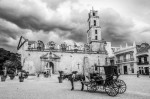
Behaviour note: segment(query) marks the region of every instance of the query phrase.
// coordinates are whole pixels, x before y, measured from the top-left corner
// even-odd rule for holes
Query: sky
[[[150,43],[150,0],[0,0],[0,48],[4,48],[10,51],[17,52],[17,47],[19,40],[20,36],[24,36],[25,38],[33,41],[42,40],[46,45],[49,41],[53,41],[59,44],[64,43],[62,42],[71,43],[76,42],[81,44],[86,42],[86,33],[88,29],[88,25],[87,21],[89,12],[92,8],[98,11],[100,19],[100,24],[102,32],[102,38],[109,42],[112,42],[112,46],[116,46],[125,45],[126,43],[130,44],[135,41],[136,43],[140,43],[145,42]]]

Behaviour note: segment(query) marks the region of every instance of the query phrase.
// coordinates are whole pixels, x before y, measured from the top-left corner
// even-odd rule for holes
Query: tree
[[[23,69],[22,68],[21,63],[21,59],[20,54],[16,53],[13,53],[9,51],[4,50],[6,49],[0,48],[0,74],[4,73],[1,71],[5,71],[6,75],[8,73],[13,73],[15,71]]]

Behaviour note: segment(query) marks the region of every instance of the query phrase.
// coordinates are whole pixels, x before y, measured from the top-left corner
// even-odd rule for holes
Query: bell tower
[[[100,49],[101,43],[100,45],[101,41],[101,31],[100,22],[98,14],[98,11],[92,9],[92,11],[91,9],[88,15],[89,16],[88,20],[88,24],[87,39],[87,44],[90,45],[90,50],[93,51],[99,51]]]

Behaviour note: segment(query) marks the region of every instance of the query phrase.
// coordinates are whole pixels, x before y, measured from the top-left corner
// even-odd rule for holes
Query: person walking
[[[139,75],[140,75],[138,70],[137,72],[137,76],[139,79]]]

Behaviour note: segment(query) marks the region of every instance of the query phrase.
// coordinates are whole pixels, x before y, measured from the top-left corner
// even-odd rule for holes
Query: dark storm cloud
[[[71,39],[77,42],[82,42],[86,43],[86,39],[87,35],[86,37],[86,31],[82,30],[73,30],[72,32],[71,30],[71,35],[67,36],[68,39]]]
[[[42,30],[47,31],[51,31],[56,28],[58,28],[62,30],[70,30],[74,27],[72,27],[68,25],[64,25],[65,23],[64,24],[60,22],[57,21],[57,19],[52,20],[47,22],[43,22],[43,20],[42,20],[35,15],[35,17],[33,13],[33,15],[17,16],[17,14],[16,13],[12,13],[11,9],[10,11],[0,9],[0,14],[1,12],[0,16],[1,18],[5,18],[6,20],[14,23],[20,27],[21,28],[26,29],[30,29],[36,31]]]
[[[87,21],[88,17],[88,12],[89,14],[88,10],[84,10],[80,12],[76,10],[73,10],[71,14],[72,16],[71,17],[72,19],[71,20],[75,25],[74,24],[75,28],[69,32],[71,32],[71,35],[68,36],[68,39],[71,39],[77,42],[82,42],[86,43],[86,39],[87,35],[88,25]]]
[[[133,29],[134,25],[131,19],[127,19],[120,15],[115,11],[112,9],[106,9],[104,10],[100,13],[101,21],[100,21],[102,29],[102,34],[103,38],[104,38],[108,41],[114,42],[112,43],[116,45],[126,42],[129,42],[132,32],[132,27]]]
[[[23,3],[15,0],[16,4],[16,6],[8,7],[7,2],[9,2],[10,1],[5,2],[4,0],[0,1],[2,2],[0,8],[0,17],[5,19],[14,23],[20,27],[24,29],[41,30],[47,31],[51,31],[56,28],[58,28],[65,31],[66,30],[72,30],[74,28],[71,24],[73,23],[68,22],[66,18],[63,22],[60,15],[57,14],[61,13],[57,11],[59,7],[60,4],[65,2],[70,1],[72,3],[77,2],[77,0],[54,0],[56,1],[50,0],[44,0],[40,1],[40,0],[32,2],[30,1],[26,1],[24,0]],[[57,9],[52,9],[53,7],[54,5],[56,8]],[[33,5],[33,8],[29,7]],[[23,8],[25,9],[22,9]],[[43,13],[40,13],[41,12]],[[64,14],[65,16],[65,13]],[[47,19],[48,18],[50,19]]]
[[[19,26],[20,28],[29,29],[36,31],[42,30],[46,32],[44,33],[49,33],[46,31],[54,31],[60,35],[61,36],[69,35],[66,33],[70,33],[72,34],[66,37],[66,38],[74,40],[78,42],[80,41],[81,42],[85,42],[86,36],[87,27],[86,29],[87,21],[87,15],[88,11],[86,10],[82,12],[79,13],[77,10],[73,10],[71,14],[71,22],[67,23],[57,21],[57,19],[55,19],[50,22],[44,22],[39,19],[41,18],[36,18],[36,15],[35,17],[29,16],[23,17],[19,17],[12,15],[8,15],[10,14],[3,15],[3,19],[4,18],[10,21],[11,21]],[[60,31],[57,31],[58,30]]]
[[[1,44],[5,44],[9,41],[6,39],[1,37],[0,40],[0,46]]]
[[[20,28],[15,24],[4,19],[0,18],[0,24],[1,22],[0,27],[0,35],[5,35],[7,37],[12,37],[10,38],[15,39],[23,33],[26,31]]]
[[[48,31],[54,31],[58,29],[61,33],[57,33],[60,35],[58,36],[63,36],[67,38],[65,39],[71,39],[78,42],[86,42],[86,31],[88,30],[87,26],[88,12],[90,11],[84,10],[80,12],[77,10],[71,9],[70,18],[64,20],[57,16],[58,12],[59,4],[64,2],[60,0],[61,1],[56,0],[56,2],[48,1],[43,1],[47,3],[46,9],[51,10],[51,4],[59,2],[57,6],[58,8],[53,9],[50,14],[46,17],[51,17],[50,19],[46,21],[44,16],[42,15],[37,11],[33,11],[30,9],[31,11],[26,11],[25,10],[26,14],[22,13],[23,12],[17,11],[14,7],[14,9],[5,8],[0,7],[0,13],[1,13],[0,17],[5,18],[5,19],[14,23],[20,27],[21,28],[25,29],[29,29],[39,31],[39,30]],[[118,42],[123,42],[123,40],[128,41],[130,34],[130,29],[133,25],[131,20],[129,20],[125,19],[112,9],[106,9],[99,15],[102,16],[101,21],[102,30],[103,38],[107,39],[106,40]],[[43,14],[47,15],[45,9]],[[35,9],[39,6],[34,6],[35,8],[33,9]],[[55,14],[53,15],[55,16],[51,16],[51,13]],[[68,34],[69,32],[69,36]]]
[[[67,1],[76,2],[79,0],[41,0],[44,2],[51,8],[55,10],[60,6],[58,5],[60,5],[65,2]]]

